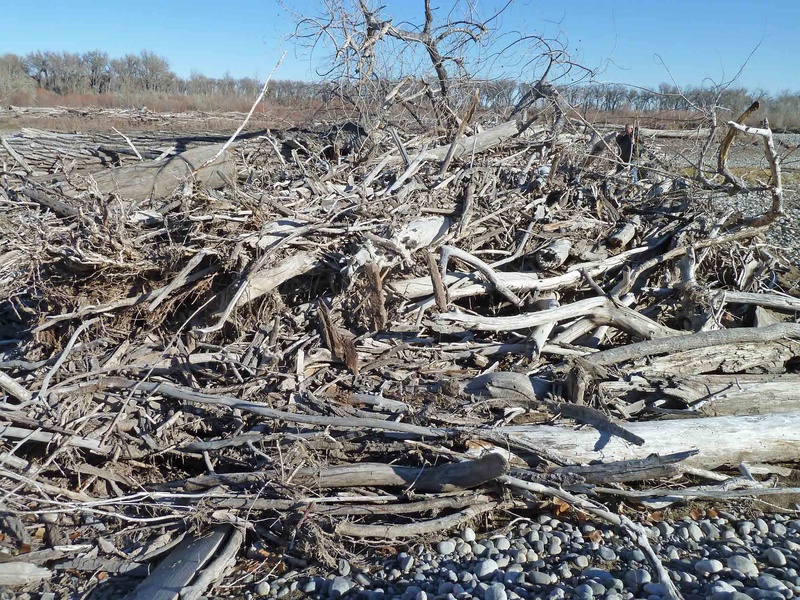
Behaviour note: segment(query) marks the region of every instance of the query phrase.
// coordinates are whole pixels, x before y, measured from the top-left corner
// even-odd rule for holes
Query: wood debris
[[[554,497],[643,536],[638,525],[579,495],[590,490],[635,501],[702,496],[703,474],[738,483],[740,462],[759,463],[760,473],[783,472],[800,456],[800,400],[794,392],[800,375],[800,295],[790,267],[760,240],[781,209],[782,189],[763,189],[764,209],[752,218],[714,212],[696,198],[710,192],[678,175],[671,162],[648,166],[658,177],[636,181],[576,129],[557,135],[513,121],[467,132],[471,112],[451,134],[388,131],[365,153],[345,145],[327,156],[316,133],[261,132],[237,141],[215,164],[196,170],[220,148],[218,139],[127,134],[125,140],[27,131],[4,138],[0,217],[0,470],[4,524],[0,584],[26,587],[71,571],[130,574],[152,565],[133,597],[200,597],[231,573],[238,580],[314,560],[331,565],[363,538],[417,539],[474,521],[540,507],[536,498]],[[762,474],[746,494],[773,493],[775,481]],[[770,166],[779,173],[768,128],[759,129]],[[640,483],[654,478],[665,484],[648,492]]]

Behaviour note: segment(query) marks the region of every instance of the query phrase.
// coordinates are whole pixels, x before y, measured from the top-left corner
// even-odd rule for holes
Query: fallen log
[[[46,568],[38,566],[34,564],[22,562],[6,562],[0,564],[0,587],[28,585],[41,582],[43,580],[50,579],[53,572]]]
[[[292,479],[292,484],[317,489],[363,487],[403,487],[422,493],[436,493],[460,491],[479,486],[504,474],[508,466],[505,457],[498,453],[490,453],[477,460],[422,468],[404,467],[379,463],[360,463],[336,466],[325,469],[304,469],[297,472]],[[183,481],[155,485],[154,489],[184,487],[189,490],[203,489],[220,485],[233,485],[254,482],[274,481],[279,475],[276,471],[257,472],[202,476]]]
[[[162,199],[183,191],[186,185],[189,191],[196,189],[218,189],[226,186],[236,179],[235,165],[228,151],[207,166],[202,165],[218,153],[222,145],[214,144],[193,149],[156,161],[131,165],[95,172],[89,176],[103,195],[116,194],[127,202],[136,203],[149,199]],[[76,196],[83,191],[74,187],[66,186],[62,189],[68,196]]]
[[[649,340],[612,349],[597,353],[586,359],[594,366],[609,366],[636,359],[659,355],[671,355],[682,352],[709,348],[713,346],[774,342],[785,340],[800,340],[800,324],[782,323],[760,328],[744,328],[709,331],[665,339]]]
[[[751,416],[733,416],[626,423],[626,429],[646,440],[643,446],[630,445],[618,438],[589,429],[576,429],[559,426],[510,426],[501,429],[512,439],[518,438],[550,449],[582,463],[620,461],[647,458],[650,454],[666,455],[693,450],[698,453],[685,459],[685,464],[710,470],[725,465],[737,465],[743,461],[754,462],[771,462],[794,461],[800,453],[800,412],[783,414]]]
[[[465,329],[480,331],[510,331],[534,327],[577,317],[585,317],[593,320],[596,325],[612,325],[628,332],[640,338],[667,338],[675,336],[681,336],[685,333],[659,324],[633,310],[615,303],[607,298],[600,297],[582,300],[555,308],[519,315],[504,317],[492,317],[476,316],[458,312],[452,312],[441,314],[436,317],[437,322],[461,324]]]
[[[749,415],[800,412],[800,398],[796,392],[800,387],[800,375],[758,375],[737,373],[732,375],[707,374],[669,375],[643,377],[635,376],[629,380],[603,381],[598,384],[598,390],[604,397],[617,399],[627,404],[631,404],[641,398],[653,410],[667,414],[695,414],[699,416]],[[683,408],[664,408],[682,404]]]
[[[214,529],[209,533],[197,536],[187,536],[152,572],[135,590],[134,600],[176,600],[182,596],[182,590],[191,583],[197,574],[215,555],[223,542],[228,536],[231,526],[221,526]]]

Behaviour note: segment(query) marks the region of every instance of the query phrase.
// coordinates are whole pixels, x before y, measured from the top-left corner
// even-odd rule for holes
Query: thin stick
[[[132,142],[127,136],[116,129],[116,128],[112,127],[113,131],[120,135],[124,139],[140,161],[144,160],[141,155]]]
[[[93,318],[81,324],[73,334],[68,343],[56,362],[51,369],[46,375],[44,379],[41,387],[37,395],[39,398],[43,398],[47,391],[51,379],[63,363],[75,344],[79,335],[92,324],[98,320],[98,318]]]
[[[249,121],[257,106],[262,100],[268,89],[271,78],[284,59],[286,52],[285,50],[268,76],[262,89],[245,118],[235,132],[213,157],[192,172],[195,173],[215,162],[230,146],[238,136]]]

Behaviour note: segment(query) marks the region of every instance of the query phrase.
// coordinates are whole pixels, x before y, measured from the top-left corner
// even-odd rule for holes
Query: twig
[[[286,54],[285,50],[268,76],[261,91],[251,107],[245,118],[234,133],[222,146],[218,152],[199,167],[193,170],[194,174],[216,161],[230,146],[248,123],[257,106],[262,100],[268,89],[271,78],[282,62]]]
[[[136,156],[140,161],[144,160],[139,152],[129,137],[117,130],[116,128],[112,127],[112,130],[121,136],[125,140]]]
[[[94,318],[82,323],[73,334],[56,362],[44,378],[41,386],[36,395],[38,398],[43,399],[47,391],[51,379],[61,366],[74,346],[79,335],[91,325],[96,322],[99,318]]]
[[[430,520],[401,525],[364,525],[347,522],[343,522],[336,526],[335,530],[337,535],[362,538],[375,538],[389,540],[421,536],[455,528],[485,513],[496,509],[500,504],[496,502],[491,502],[470,507],[451,515]]]

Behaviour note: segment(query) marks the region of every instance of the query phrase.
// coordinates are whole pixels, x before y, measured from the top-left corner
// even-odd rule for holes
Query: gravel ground
[[[337,571],[325,577],[301,577],[291,572],[262,584],[244,597],[263,596],[281,598],[303,594],[324,600],[346,597],[356,600],[501,600],[620,599],[662,599],[664,591],[641,550],[612,527],[574,523],[543,515],[532,521],[518,521],[508,534],[480,538],[468,527],[457,537],[444,539],[430,547],[419,545],[363,572],[342,559]],[[651,543],[686,600],[709,598],[716,600],[781,599],[800,597],[800,522],[780,515],[744,520],[724,512],[712,518],[659,523],[645,528]]]
[[[785,214],[777,219],[770,228],[766,237],[767,243],[773,245],[791,265],[800,265],[800,150],[792,150],[800,145],[800,134],[775,134],[775,142],[782,161]],[[747,170],[768,169],[762,141],[744,138],[740,136],[734,142],[729,155],[728,166],[738,174]],[[729,196],[725,194],[715,194],[711,201],[714,210],[721,212],[731,209],[741,212],[747,217],[763,214],[771,205],[771,196],[768,192],[740,194]],[[657,151],[673,157],[678,156],[676,170],[680,171],[695,163],[699,154],[699,142],[689,142],[681,140],[670,140],[657,144]],[[716,167],[716,146],[707,157],[706,164],[711,170]]]
[[[800,264],[800,195],[793,189],[786,189],[785,194],[785,214],[778,218],[770,227],[766,236],[766,242],[771,245],[791,264],[796,266]],[[721,212],[727,209],[733,209],[741,212],[748,217],[763,214],[771,204],[771,198],[768,194],[740,194],[732,197],[726,195],[714,197],[712,201],[714,208]]]

